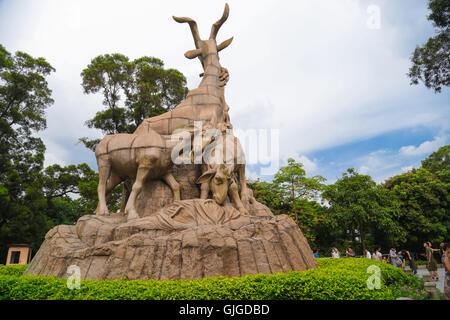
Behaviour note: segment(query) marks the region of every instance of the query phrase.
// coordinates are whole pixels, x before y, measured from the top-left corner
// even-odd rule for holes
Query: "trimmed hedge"
[[[106,280],[102,281],[92,280],[82,280],[80,289],[68,290],[66,280],[53,277],[35,276],[20,276],[27,266],[0,266],[0,299],[19,300],[39,300],[46,299],[69,300],[147,300],[152,299],[175,300],[207,300],[211,299],[216,300],[265,300],[269,299],[278,300],[284,299],[293,300],[379,300],[394,299],[401,295],[399,288],[403,286],[414,287],[420,287],[421,283],[414,277],[408,275],[388,264],[362,258],[351,258],[347,259],[318,259],[319,268],[306,271],[296,271],[271,275],[261,274],[236,278],[218,277],[194,280],[166,280],[162,281],[150,280]],[[375,264],[381,268],[381,289],[375,290],[368,290],[366,282],[371,274],[367,274],[367,267]]]

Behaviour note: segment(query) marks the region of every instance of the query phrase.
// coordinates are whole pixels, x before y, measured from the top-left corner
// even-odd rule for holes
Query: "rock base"
[[[126,222],[126,218],[120,214],[113,214],[109,216],[100,216],[90,215],[81,217],[75,226],[59,225],[48,232],[40,249],[25,272],[25,274],[52,276],[64,278],[70,276],[67,272],[69,266],[75,265],[80,268],[82,279],[142,279],[195,279],[220,275],[231,277],[236,277],[260,273],[270,274],[298,270],[305,270],[317,267],[317,263],[309,246],[301,231],[292,219],[285,215],[275,216],[244,216],[221,225],[201,225],[179,230],[167,230],[155,229],[150,221],[151,217],[146,217]]]

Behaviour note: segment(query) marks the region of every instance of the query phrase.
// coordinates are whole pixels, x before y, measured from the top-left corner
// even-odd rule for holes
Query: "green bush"
[[[31,299],[36,300],[47,299],[72,300],[137,300],[156,299],[173,300],[196,299],[233,300],[237,299],[260,300],[272,299],[305,300],[311,299],[318,300],[357,300],[394,299],[402,294],[397,288],[404,286],[420,286],[416,279],[385,263],[361,258],[351,258],[347,259],[318,259],[319,268],[306,271],[294,271],[287,273],[269,275],[261,274],[236,278],[218,277],[193,280],[166,280],[162,281],[150,280],[106,280],[102,281],[92,280],[82,280],[80,289],[69,290],[66,283],[66,279],[40,276],[20,276],[25,267],[0,267],[0,299],[21,300]],[[381,268],[381,289],[368,290],[366,282],[371,274],[367,273],[367,267],[375,264]]]
[[[27,267],[27,265],[13,265],[3,266],[4,265],[0,266],[0,277],[3,276],[21,276],[26,269]]]

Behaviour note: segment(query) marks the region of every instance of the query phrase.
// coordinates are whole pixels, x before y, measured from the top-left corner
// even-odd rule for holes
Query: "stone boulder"
[[[242,215],[229,204],[220,206],[211,200],[192,199],[175,202],[159,210],[157,214],[147,216],[127,222],[125,216],[119,213],[108,216],[87,215],[80,218],[75,226],[63,225],[57,226],[48,232],[41,247],[24,274],[67,277],[67,268],[73,264],[80,268],[82,279],[154,279],[195,279],[220,275],[231,277],[236,277],[260,273],[272,274],[294,270],[305,270],[317,267],[317,263],[307,242],[301,231],[292,219],[286,215],[274,216],[267,207],[255,201],[248,203],[252,215],[246,216]]]

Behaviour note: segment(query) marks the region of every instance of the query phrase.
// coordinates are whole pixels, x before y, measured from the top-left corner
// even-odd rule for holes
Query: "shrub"
[[[0,266],[0,277],[3,276],[21,276],[26,269],[27,267],[27,265],[13,265],[3,266],[4,265]]]
[[[262,274],[231,278],[220,276],[209,278],[193,280],[165,280],[161,281],[151,280],[136,280],[130,281],[124,280],[82,280],[80,289],[68,290],[66,280],[53,277],[35,276],[20,276],[26,267],[0,267],[0,299],[21,300],[31,299],[36,300],[46,299],[71,300],[146,300],[150,299],[179,300],[187,299],[192,300],[204,299],[223,300],[265,300],[269,299],[278,300],[357,300],[394,299],[402,294],[397,288],[403,286],[416,286],[420,285],[413,276],[408,276],[400,270],[381,262],[360,258],[351,258],[347,259],[318,259],[319,268],[306,271],[296,271],[270,275]],[[366,282],[369,276],[366,269],[371,265],[376,265],[380,267],[381,273],[381,288],[377,290],[368,290]]]

